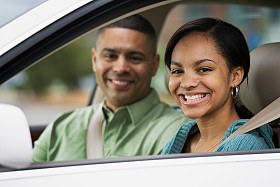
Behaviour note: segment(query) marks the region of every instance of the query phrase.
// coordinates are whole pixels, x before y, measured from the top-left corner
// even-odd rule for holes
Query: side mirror
[[[32,161],[32,142],[31,138],[30,131],[26,117],[22,110],[15,106],[6,104],[0,104],[0,165],[16,168],[20,168],[28,166]]]

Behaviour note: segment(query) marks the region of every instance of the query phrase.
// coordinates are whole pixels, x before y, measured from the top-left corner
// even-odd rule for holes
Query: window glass
[[[280,41],[280,35],[278,34],[280,30],[280,9],[267,8],[254,6],[229,5],[221,4],[210,4],[208,5],[179,5],[174,8],[170,13],[166,20],[162,34],[160,39],[162,44],[164,45],[178,27],[187,22],[197,18],[206,17],[216,17],[224,20],[233,24],[242,30],[247,40],[250,50],[252,50],[262,44],[271,42]]]
[[[0,102],[13,104],[23,109],[31,126],[44,126],[50,122],[58,113],[69,110],[74,108],[86,106],[88,102],[89,96],[94,84],[94,79],[92,75],[91,64],[91,47],[94,39],[89,35],[88,35],[65,47],[12,78],[1,86],[0,97]]]

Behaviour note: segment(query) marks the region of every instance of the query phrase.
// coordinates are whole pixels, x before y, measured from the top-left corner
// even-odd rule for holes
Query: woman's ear
[[[232,78],[231,81],[231,87],[235,87],[239,85],[242,81],[244,76],[244,70],[243,68],[239,66],[239,67],[234,68],[231,73]]]

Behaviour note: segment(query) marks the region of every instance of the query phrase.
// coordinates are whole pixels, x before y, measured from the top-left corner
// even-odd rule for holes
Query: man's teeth
[[[128,81],[124,81],[112,80],[113,83],[119,85],[123,85],[128,84]]]
[[[197,94],[199,95],[195,95],[189,96],[185,95],[185,99],[188,101],[198,100],[206,96],[204,95],[206,94]]]

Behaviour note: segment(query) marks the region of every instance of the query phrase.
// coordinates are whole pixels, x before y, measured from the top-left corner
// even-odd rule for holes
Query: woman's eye
[[[175,69],[171,70],[171,72],[172,75],[177,75],[183,73],[183,71],[178,69]]]
[[[207,72],[212,71],[211,68],[205,67],[204,68],[200,68],[198,71],[198,72],[203,73]]]

